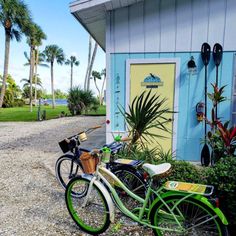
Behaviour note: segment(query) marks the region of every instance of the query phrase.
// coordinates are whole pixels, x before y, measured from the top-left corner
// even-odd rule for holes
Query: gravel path
[[[57,182],[55,177],[54,166],[57,159],[62,153],[57,143],[64,138],[72,135],[86,128],[103,123],[106,117],[72,117],[40,122],[14,122],[0,123],[0,236],[16,236],[47,235],[54,236],[63,235],[86,235],[78,228],[70,217],[65,205],[64,196],[64,192]],[[102,235],[152,235],[151,231],[142,227],[127,225],[128,220],[117,212],[116,218],[117,222],[109,227],[111,228]],[[105,143],[105,127],[101,129],[93,132],[90,136],[88,142],[84,143],[84,146],[93,148],[98,147]],[[126,223],[118,227],[123,220]]]

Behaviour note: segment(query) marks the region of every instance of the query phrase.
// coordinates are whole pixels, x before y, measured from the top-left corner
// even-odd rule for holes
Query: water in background
[[[62,105],[67,106],[67,99],[55,99],[56,106],[57,105]],[[51,105],[52,103],[52,99],[45,99],[43,100],[42,98],[41,103],[43,106],[45,103]]]

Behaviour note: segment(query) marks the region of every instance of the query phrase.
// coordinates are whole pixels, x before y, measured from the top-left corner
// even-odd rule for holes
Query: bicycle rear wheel
[[[211,208],[199,201],[193,198],[188,198],[181,201],[178,204],[177,202],[184,197],[182,196],[171,196],[163,200],[171,209],[176,203],[177,205],[173,212],[179,221],[184,230],[184,232],[169,231],[165,230],[157,229],[153,229],[154,234],[160,236],[174,236],[178,235],[195,236],[228,236],[228,232],[226,226],[222,224],[221,220]],[[151,224],[160,227],[167,229],[171,229],[175,230],[180,228],[178,224],[175,220],[173,216],[167,208],[163,202],[159,201],[152,209],[150,215]]]
[[[140,173],[133,168],[131,168],[124,166],[120,166],[119,168],[111,170],[123,183],[127,188],[135,194],[144,199],[147,190],[146,188],[146,184],[143,179]],[[115,187],[117,192],[125,207],[131,211],[135,208],[143,206],[142,205],[142,204],[127,194],[123,189],[119,187]]]
[[[84,231],[90,234],[95,235],[102,233],[109,227],[110,223],[110,215],[108,205],[106,200],[104,196],[100,190],[96,185],[93,184],[91,192],[88,192],[88,188],[90,181],[80,176],[74,178],[69,182],[67,186],[65,195],[67,208],[72,218],[79,227]],[[82,192],[85,194],[81,194],[79,198],[74,197],[74,192]]]
[[[76,176],[83,173],[82,167],[79,165],[74,161],[75,157],[72,155],[68,155],[68,154],[60,157],[57,161],[55,166],[56,178],[63,188],[65,190],[67,185],[70,180],[71,179]]]
[[[137,195],[143,198],[145,198],[146,190],[147,192],[146,183],[140,173],[133,168],[126,167],[122,166],[118,167],[120,168],[114,169],[111,171],[124,183],[127,188]]]

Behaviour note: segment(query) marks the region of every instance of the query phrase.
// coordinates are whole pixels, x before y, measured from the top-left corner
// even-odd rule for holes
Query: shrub
[[[153,164],[157,163],[157,148],[150,149],[146,147],[141,147],[140,145],[136,144],[132,145],[127,145],[123,150],[119,152],[119,157],[122,158],[137,160],[141,160],[147,163],[151,163]]]
[[[179,161],[171,160],[173,161],[168,161],[170,162],[172,166],[172,170],[170,176],[167,177],[166,180],[173,180],[185,182],[196,183],[203,183],[205,182],[204,178],[205,174],[204,173],[204,169],[188,162],[184,161]]]
[[[90,110],[95,111],[93,112],[97,113],[99,106],[99,100],[98,99],[94,97],[92,104],[90,108]]]
[[[215,186],[215,191],[216,195],[220,198],[220,207],[224,212],[227,218],[231,225],[236,225],[236,158],[234,157],[224,157],[219,160],[214,167],[208,169],[207,174],[207,183]]]
[[[79,88],[81,87],[73,87],[73,88],[69,90],[69,92],[67,100],[68,104],[68,108],[71,114],[74,115],[81,115],[83,111],[88,111],[94,102],[94,97],[92,91],[85,91],[81,89]]]
[[[22,99],[15,99],[14,102],[14,107],[23,107],[25,104],[24,100]]]

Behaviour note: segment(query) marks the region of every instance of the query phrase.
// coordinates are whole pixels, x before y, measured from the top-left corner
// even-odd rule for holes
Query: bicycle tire
[[[143,198],[145,198],[145,195],[147,190],[146,183],[142,176],[135,168],[127,166],[119,166],[119,167],[112,169],[112,172],[124,183],[127,188],[137,195]]]
[[[91,191],[87,197],[88,188],[90,181],[82,176],[78,176],[72,179],[71,179],[67,186],[65,194],[66,203],[68,211],[69,211],[70,215],[74,221],[79,227],[82,230],[87,233],[94,235],[100,234],[106,231],[110,224],[110,215],[107,201],[102,192],[98,187],[94,184]],[[84,192],[83,197],[81,194],[80,198],[76,198],[72,195],[77,191],[76,187],[82,188],[82,192]],[[85,207],[83,206],[84,200],[88,197],[88,200]],[[105,215],[101,216],[102,212]],[[81,192],[80,188],[79,192]]]
[[[180,218],[181,213],[184,217],[182,224],[187,230],[191,228],[193,229],[189,232],[182,233],[172,232],[168,231],[164,232],[158,229],[153,229],[154,235],[159,236],[164,236],[166,235],[171,236],[182,235],[186,235],[193,236],[191,235],[202,236],[210,236],[208,235],[217,236],[228,236],[228,231],[226,226],[222,223],[220,219],[212,209],[208,206],[200,201],[190,197],[181,201],[178,205],[178,209],[180,212],[175,211],[174,213]],[[166,207],[162,201],[158,201],[151,210],[150,215],[151,224],[156,226],[163,227],[168,227],[177,228],[178,226],[175,220],[168,215],[169,211]],[[177,201],[183,198],[183,196],[176,195],[174,196],[170,196],[163,199],[169,206],[173,206]],[[212,216],[217,218],[206,221],[212,217]],[[193,227],[195,223],[196,227]],[[199,225],[201,223],[202,221],[202,225]]]
[[[127,166],[120,166],[115,169],[112,170],[112,171],[130,191],[142,198],[144,199],[145,198],[146,190],[147,192],[146,184],[142,178],[141,174],[133,168],[131,166],[131,168]],[[142,206],[142,204],[141,203],[130,196],[121,188],[117,186],[115,186],[116,191],[120,199],[128,210],[132,211],[137,208]],[[119,208],[119,206],[116,202],[116,201],[113,197],[113,201],[117,204],[115,205]]]
[[[56,161],[55,168],[56,177],[58,181],[61,185],[64,190],[65,190],[67,185],[70,180],[71,179],[81,173],[81,174],[83,173],[82,166],[80,165],[78,165],[78,163],[74,161],[75,157],[74,155],[67,154],[62,156]],[[71,166],[72,168],[72,173],[71,170]]]

